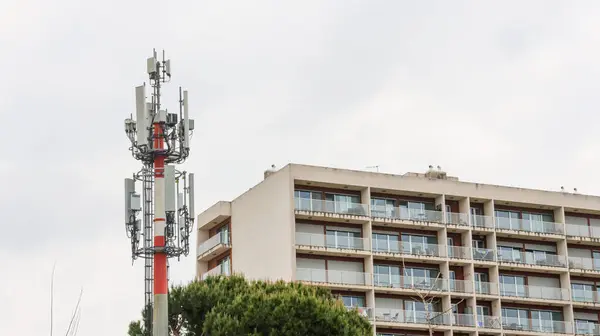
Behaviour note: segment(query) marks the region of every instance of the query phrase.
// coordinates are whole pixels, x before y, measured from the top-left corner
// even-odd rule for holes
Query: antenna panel
[[[175,182],[175,167],[172,165],[165,165],[164,169],[165,189],[165,212],[172,212],[177,211],[175,201],[176,201]]]
[[[171,74],[171,65],[170,60],[166,60],[164,68],[165,68],[165,72],[170,78]]]
[[[183,90],[184,110],[184,114],[183,118],[184,118],[183,122],[184,128],[184,135],[183,133],[184,138],[183,142],[184,148],[189,148],[189,122],[188,101],[188,94],[187,90]]]
[[[135,187],[134,180],[130,178],[125,178],[124,180],[124,184],[125,206],[125,223],[129,224],[130,222],[131,199],[131,195],[135,192]]]
[[[189,200],[189,217],[193,220],[195,216],[194,207],[194,175],[193,173],[189,173]]]
[[[141,202],[140,195],[135,193],[134,193],[132,194],[131,195],[131,210],[136,211],[140,211],[141,209]]]
[[[135,87],[136,97],[136,121],[137,125],[136,127],[137,133],[137,137],[136,135],[138,145],[148,145],[148,129],[147,131],[148,123],[148,116],[146,108],[145,97],[145,86],[146,85]]]
[[[157,62],[155,57],[151,57],[147,59],[147,73],[149,74],[153,74],[157,72]]]

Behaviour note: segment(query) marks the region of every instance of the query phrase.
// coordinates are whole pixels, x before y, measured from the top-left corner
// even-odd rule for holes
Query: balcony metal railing
[[[496,283],[477,281],[475,281],[475,290],[477,294],[496,295],[498,295],[498,284]]]
[[[595,323],[589,322],[581,322],[577,321],[575,324],[575,334],[580,335],[600,335],[600,325]]]
[[[358,203],[339,201],[320,200],[295,197],[295,209],[302,211],[315,212],[339,214],[344,215],[365,216],[369,216],[368,206],[364,204]]]
[[[514,251],[498,251],[498,260],[502,262],[507,262],[531,265],[542,266],[562,267],[566,267],[566,260],[565,256],[548,254],[540,255],[535,255],[531,252],[526,252],[518,251],[512,250]]]
[[[479,315],[477,318],[477,327],[481,328],[494,329],[500,329],[502,326],[501,318],[500,317],[484,315]]]
[[[503,324],[503,328],[507,330],[526,331],[538,332],[545,333],[557,333],[561,334],[572,333],[572,324],[569,322],[559,321],[543,320],[529,319],[525,319],[514,317],[502,317]]]
[[[471,260],[473,256],[473,255],[472,251],[470,247],[454,246],[448,246],[447,249],[447,254],[449,258]]]
[[[494,227],[494,219],[492,216],[476,215],[471,215],[471,226],[478,228],[484,228],[493,229]]]
[[[406,255],[429,256],[434,256],[436,257],[445,256],[444,251],[446,247],[445,245],[441,245],[417,243],[408,242],[392,241],[381,239],[373,239],[373,252],[393,253]]]
[[[495,217],[495,224],[497,229],[510,230],[530,232],[538,233],[551,234],[564,234],[564,224],[560,223],[542,221],[538,221],[525,219],[520,219],[501,217]]]
[[[488,261],[496,261],[496,251],[492,249],[478,248],[473,248],[473,259],[475,260]]]
[[[545,287],[524,285],[506,284],[500,283],[500,295],[503,296],[514,297],[529,298],[551,300],[560,300],[569,301],[569,293],[568,289],[557,288],[553,287]]]
[[[378,206],[372,206],[371,211],[371,217],[392,219],[407,220],[419,221],[436,222],[443,223],[443,215],[442,211],[430,210],[426,210],[402,207]]]
[[[365,238],[358,238],[318,234],[296,232],[295,237],[296,241],[296,245],[324,248],[342,249],[349,250],[355,250],[370,251],[369,240]]]
[[[222,264],[213,268],[202,275],[202,280],[205,280],[207,277],[212,276],[217,276],[221,275],[228,276],[230,275],[230,271],[228,265],[222,265]]]
[[[576,302],[596,303],[600,303],[600,298],[598,293],[597,291],[581,289],[573,289],[571,290],[572,294],[572,300]]]
[[[449,224],[465,226],[469,226],[469,215],[464,213],[460,213],[448,212],[446,214],[446,223]]]
[[[405,276],[376,273],[373,275],[374,279],[374,285],[377,287],[388,287],[393,288],[414,289],[428,291],[448,291],[448,284],[447,279],[437,278],[421,277]]]
[[[575,257],[569,257],[569,268],[572,269],[578,269],[589,270],[600,271],[600,260],[596,259],[589,258]]]
[[[215,235],[199,245],[198,248],[197,252],[197,256],[199,256],[205,253],[213,248],[218,245],[221,244],[228,246],[229,246],[229,235],[226,233],[220,232]]]
[[[473,314],[460,314],[456,313],[454,314],[450,314],[451,321],[451,325],[457,326],[468,327],[474,327],[476,326],[475,317]]]
[[[474,288],[473,287],[473,281],[467,280],[448,279],[448,287],[449,291],[457,293],[473,293]]]
[[[393,309],[375,308],[375,320],[378,322],[407,323],[422,324],[445,325],[451,325],[452,319],[449,314],[442,314],[433,311],[431,312],[407,310]]]
[[[372,276],[368,273],[347,271],[329,270],[305,268],[297,268],[296,273],[296,278],[298,281],[302,281],[318,283],[340,284],[347,285],[372,285]]]

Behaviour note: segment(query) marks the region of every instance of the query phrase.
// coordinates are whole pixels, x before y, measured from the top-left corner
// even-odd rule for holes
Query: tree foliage
[[[302,336],[306,335],[321,336],[351,336],[373,335],[370,323],[355,311],[348,311],[338,299],[328,290],[324,288],[296,283],[254,281],[249,283],[243,277],[234,275],[229,277],[210,277],[203,281],[193,282],[187,285],[172,287],[169,293],[169,324],[170,334],[176,336],[276,335],[281,336]],[[144,309],[142,316],[145,322],[135,321],[130,323],[129,336],[149,336],[149,332],[143,327],[148,324],[148,309]]]

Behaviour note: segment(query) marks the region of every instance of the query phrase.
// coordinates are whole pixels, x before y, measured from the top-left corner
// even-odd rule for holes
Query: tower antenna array
[[[194,215],[194,174],[176,169],[175,165],[183,163],[190,154],[190,136],[194,128],[194,121],[188,116],[188,92],[179,88],[179,113],[169,113],[166,109],[162,109],[161,94],[162,86],[171,81],[171,61],[165,59],[165,52],[162,53],[162,61],[158,59],[156,51],[153,49],[153,56],[147,59],[147,73],[149,77],[150,97],[146,96],[146,83],[135,88],[136,112],[136,120],[132,117],[125,119],[125,132],[131,143],[130,150],[134,158],[142,162],[142,168],[130,178],[125,178],[125,226],[127,234],[131,241],[132,262],[139,257],[145,260],[145,304],[151,314],[152,325],[146,325],[146,329],[152,329],[152,336],[168,336],[168,258],[186,256],[190,253],[189,238],[193,229]],[[136,192],[136,181],[141,185],[141,195]]]

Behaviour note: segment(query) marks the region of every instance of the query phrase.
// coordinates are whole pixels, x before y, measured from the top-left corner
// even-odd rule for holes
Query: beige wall
[[[232,219],[231,223],[232,245],[232,271],[236,273],[243,273],[248,279],[282,279],[288,281],[293,279],[295,268],[294,230],[293,226],[294,214],[293,183],[288,169],[284,168],[275,173],[233,201],[231,205]]]

